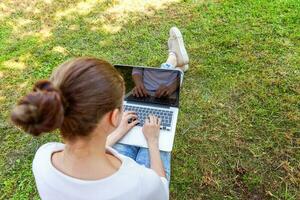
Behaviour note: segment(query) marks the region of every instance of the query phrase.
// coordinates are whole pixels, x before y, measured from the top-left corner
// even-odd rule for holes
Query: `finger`
[[[149,117],[146,117],[145,120],[145,124],[149,124],[150,122],[150,121]]]
[[[162,96],[167,96],[167,92],[169,91],[165,90],[164,90],[161,95]]]
[[[131,128],[135,126],[139,123],[139,120],[136,120],[131,123],[129,125]]]
[[[148,115],[148,117],[146,117],[148,123],[151,123],[151,118],[150,120],[151,115]]]
[[[125,111],[124,114],[126,115],[131,114],[135,114],[137,112],[133,111],[129,110],[130,111]]]
[[[127,120],[132,119],[137,119],[137,115],[135,114],[130,114],[125,117]]]
[[[156,90],[155,95],[156,97],[160,97],[159,96],[161,92],[161,89],[160,88]]]
[[[142,92],[141,94],[140,88],[137,88],[137,92],[139,96],[137,97],[143,97]]]
[[[154,115],[151,114],[150,118],[150,122],[151,124],[155,124],[155,119]]]
[[[124,113],[125,115],[132,114],[136,114],[136,112],[134,111],[125,111]]]
[[[155,93],[155,97],[158,97],[159,95],[159,91],[156,91]]]
[[[137,88],[134,88],[134,96],[139,97],[138,91]]]
[[[154,124],[157,124],[158,122],[158,117],[154,116]]]
[[[154,116],[154,123],[157,124],[158,124],[158,117],[156,116]]]
[[[160,90],[157,95],[158,98],[162,97],[161,96],[162,91]]]
[[[141,90],[141,88],[136,88],[138,89],[139,97],[143,97],[144,96]]]
[[[166,96],[169,96],[171,94],[171,90],[172,89],[168,88],[166,90]]]
[[[169,96],[170,95],[170,91],[168,89],[166,92],[166,96]]]
[[[164,96],[167,96],[169,91],[168,87],[167,89],[166,87],[163,93]]]
[[[160,91],[158,95],[157,96],[159,99],[162,95],[163,91]]]
[[[165,87],[164,89],[161,90],[159,94],[159,98],[160,97],[164,96],[164,94],[166,91]]]
[[[147,91],[143,86],[142,91],[145,96],[148,96],[148,92]]]
[[[152,117],[151,114],[149,115],[148,116],[149,123],[153,122],[152,121]]]
[[[159,118],[158,117],[154,117],[157,118],[155,120],[155,122],[158,126],[159,122]]]
[[[161,119],[159,118],[158,118],[158,123],[159,127],[161,123]]]

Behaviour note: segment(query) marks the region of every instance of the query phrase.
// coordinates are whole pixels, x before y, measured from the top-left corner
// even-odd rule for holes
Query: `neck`
[[[98,159],[105,158],[106,156],[106,150],[105,146],[106,142],[106,137],[104,137],[105,133],[99,133],[97,134],[93,134],[90,138],[78,139],[74,141],[66,141],[66,143],[64,151],[64,159],[68,159],[75,160],[73,159],[80,160],[85,160],[92,159],[96,156]]]
[[[68,175],[77,178],[87,180],[96,180],[102,178],[107,177],[114,173],[119,169],[121,163],[116,157],[106,154],[106,144],[107,134],[98,130],[95,134],[91,134],[91,137],[87,139],[78,139],[74,141],[66,141],[65,147],[63,151],[56,154],[53,154],[52,161],[55,167],[63,172]]]

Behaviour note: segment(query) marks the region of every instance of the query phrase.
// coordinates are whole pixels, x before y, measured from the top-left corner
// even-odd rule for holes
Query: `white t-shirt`
[[[107,151],[111,152],[116,157],[121,160],[122,163],[118,171],[108,177],[98,180],[88,181],[71,177],[58,170],[52,165],[51,158],[53,152],[59,151],[64,149],[64,144],[52,142],[42,145],[37,151],[33,161],[33,172],[40,197],[44,200],[63,200],[67,199],[76,200],[117,200],[121,199],[140,200],[165,200],[169,198],[168,181],[163,177],[159,177],[153,170],[138,164],[130,158],[117,153],[114,149],[107,147]]]

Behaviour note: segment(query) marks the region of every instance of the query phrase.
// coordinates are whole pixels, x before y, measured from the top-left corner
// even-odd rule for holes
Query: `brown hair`
[[[124,91],[124,82],[122,77],[112,65],[106,61],[94,58],[78,58],[65,63],[58,67],[53,73],[49,81],[47,80],[38,81],[33,87],[33,91],[21,99],[12,112],[11,118],[14,123],[19,126],[32,135],[37,136],[44,132],[48,132],[59,128],[64,139],[72,139],[87,136],[91,133],[103,116],[106,113],[122,106],[122,99]]]

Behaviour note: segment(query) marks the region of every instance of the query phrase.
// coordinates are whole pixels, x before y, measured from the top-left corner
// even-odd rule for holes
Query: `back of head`
[[[49,81],[38,81],[35,85],[32,92],[22,98],[12,112],[11,117],[12,121],[29,133],[37,136],[44,132],[48,132],[56,129],[60,129],[62,136],[66,139],[72,140],[78,137],[84,137],[89,135],[97,125],[101,119],[106,113],[122,106],[122,99],[124,91],[124,82],[122,78],[115,68],[109,63],[103,60],[92,58],[84,58],[86,57],[72,60],[65,63],[58,67],[53,73]]]

